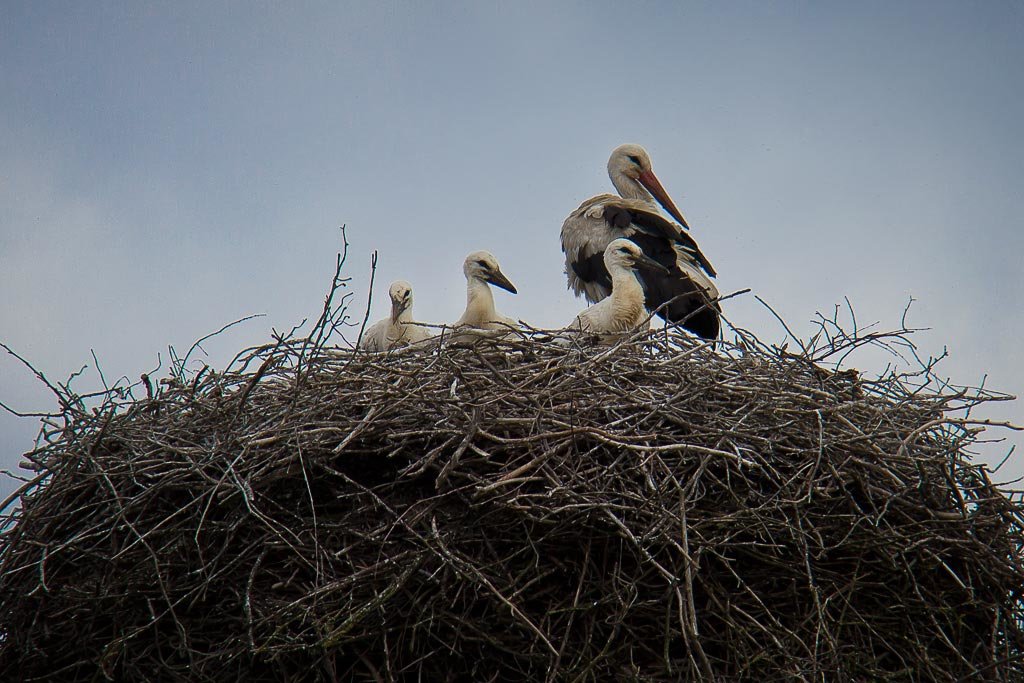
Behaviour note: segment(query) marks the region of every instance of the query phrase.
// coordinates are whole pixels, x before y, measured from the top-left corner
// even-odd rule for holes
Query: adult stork
[[[683,229],[689,229],[688,224],[653,172],[649,154],[640,145],[624,144],[613,150],[608,162],[608,174],[619,195],[603,194],[588,199],[564,221],[561,231],[561,241],[569,287],[578,295],[583,293],[589,302],[598,302],[612,294],[613,282],[603,259],[608,245],[615,239],[626,238],[636,243],[647,257],[661,264],[668,272],[648,271],[637,273],[644,290],[647,307],[666,320],[681,323],[683,327],[703,338],[714,339],[719,335],[721,310],[716,300],[720,293],[710,279],[716,276],[715,271],[694,240]],[[678,225],[659,213],[655,200],[677,221]]]
[[[629,239],[619,238],[609,244],[603,254],[603,262],[612,281],[611,295],[581,312],[569,328],[598,335],[603,342],[612,342],[640,328],[648,319],[649,315],[645,303],[644,292],[637,278],[637,270],[643,268],[666,275],[669,271],[665,266],[646,256],[638,245]]]

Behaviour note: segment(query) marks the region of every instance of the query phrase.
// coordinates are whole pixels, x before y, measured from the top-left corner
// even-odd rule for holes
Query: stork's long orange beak
[[[658,179],[651,170],[647,170],[640,173],[638,177],[639,182],[650,192],[663,208],[679,222],[684,228],[689,229],[689,225],[680,211],[676,206],[663,187]]]

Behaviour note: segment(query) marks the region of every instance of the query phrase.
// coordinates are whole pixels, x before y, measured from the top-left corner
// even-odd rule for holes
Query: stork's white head
[[[608,171],[610,179],[622,196],[634,195],[638,192],[646,198],[646,193],[637,188],[638,184],[653,196],[664,209],[684,227],[688,229],[688,224],[680,211],[669,196],[653,171],[650,156],[642,146],[635,144],[622,144],[613,151],[608,162]],[[629,184],[638,189],[630,193]]]
[[[635,144],[623,144],[614,149],[608,161],[608,172],[610,177],[620,174],[635,180],[639,179],[640,175],[645,172],[651,172],[652,167],[650,158],[647,152],[642,146]]]
[[[405,281],[400,280],[392,282],[389,289],[389,294],[392,304],[392,312],[394,317],[411,308],[413,300],[411,284]]]
[[[669,270],[665,266],[646,256],[638,245],[629,239],[622,238],[611,241],[605,250],[603,260],[610,274],[617,270],[625,270],[632,271],[638,268],[646,268],[668,274]]]
[[[502,288],[514,294],[518,292],[515,287],[502,272],[496,258],[487,251],[474,251],[467,256],[464,263],[464,274],[468,280],[479,280]]]

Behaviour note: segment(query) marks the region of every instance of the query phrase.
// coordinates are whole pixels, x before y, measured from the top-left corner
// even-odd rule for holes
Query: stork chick
[[[464,313],[456,323],[456,327],[465,327],[483,330],[506,330],[517,326],[517,321],[496,311],[493,294],[489,285],[494,285],[514,294],[518,291],[502,272],[496,258],[487,251],[475,251],[466,257],[463,269],[467,282],[467,305]]]
[[[620,238],[610,242],[604,252],[603,261],[611,279],[611,295],[581,312],[572,323],[571,329],[598,335],[603,342],[612,342],[634,331],[647,321],[649,315],[645,303],[645,293],[637,277],[636,269],[641,267],[664,273],[670,272],[663,265],[645,255],[641,248],[630,239]]]
[[[398,346],[422,342],[431,336],[425,328],[412,324],[412,286],[408,282],[399,280],[390,284],[389,293],[391,301],[391,312],[389,317],[376,322],[365,331],[360,347],[373,352],[386,351]]]

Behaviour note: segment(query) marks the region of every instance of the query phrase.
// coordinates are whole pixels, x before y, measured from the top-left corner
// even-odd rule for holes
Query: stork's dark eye
[[[635,155],[629,155],[628,158],[630,161],[639,166],[641,165],[641,162],[639,157]]]
[[[486,269],[489,267],[487,263],[481,260],[479,260],[475,263],[482,268]]]

